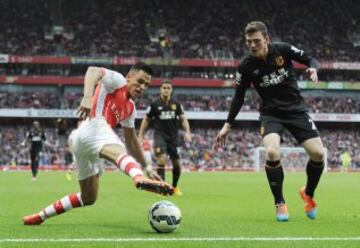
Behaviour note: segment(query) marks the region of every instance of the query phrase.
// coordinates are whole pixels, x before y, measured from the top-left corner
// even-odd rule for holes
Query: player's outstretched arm
[[[150,118],[146,115],[143,119],[141,124],[139,132],[139,136],[138,138],[140,143],[143,142],[146,131],[147,130],[150,123]]]
[[[316,83],[318,82],[318,80],[317,69],[315,68],[308,68],[306,71],[306,72],[311,80]]]
[[[216,137],[216,147],[221,147],[225,146],[226,142],[226,138],[231,129],[231,125],[229,123],[225,122],[225,123],[222,129],[221,129]]]
[[[149,178],[161,181],[162,180],[160,176],[152,170],[150,166],[148,166],[144,157],[144,155],[139,142],[134,128],[123,127],[125,140],[126,147],[130,154],[131,155],[138,161],[146,172]]]
[[[218,147],[225,146],[226,142],[226,137],[230,131],[231,130],[231,126],[240,110],[244,102],[245,94],[246,89],[249,87],[249,83],[245,81],[243,82],[242,83],[241,78],[239,75],[236,83],[237,84],[235,94],[232,101],[229,113],[228,114],[227,120],[222,128],[216,137],[215,141],[216,143],[216,147]]]
[[[184,136],[184,141],[187,142],[191,142],[192,140],[191,134],[190,127],[189,123],[185,115],[183,114],[181,115],[180,116],[180,122],[182,127],[185,131]]]
[[[103,73],[101,69],[102,68],[90,66],[87,70],[84,81],[84,95],[79,108],[77,110],[77,116],[82,120],[86,119],[90,115],[90,111],[92,106],[92,99],[94,92],[95,85],[96,85],[99,80],[103,77]]]
[[[287,56],[291,59],[298,62],[303,64],[309,67],[306,71],[306,72],[311,80],[316,83],[318,82],[318,78],[317,71],[319,70],[320,66],[320,65],[319,61],[306,52],[293,46],[289,44],[283,43],[282,50],[283,48]]]

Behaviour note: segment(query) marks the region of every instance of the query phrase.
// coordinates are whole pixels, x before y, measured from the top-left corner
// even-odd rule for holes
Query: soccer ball
[[[152,205],[149,211],[149,222],[151,226],[156,232],[161,233],[168,233],[172,232],[179,227],[181,220],[181,214],[180,210],[176,205],[169,201],[164,200],[162,201],[157,202],[153,205]]]

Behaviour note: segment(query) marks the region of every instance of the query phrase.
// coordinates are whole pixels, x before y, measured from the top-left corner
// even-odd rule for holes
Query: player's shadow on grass
[[[136,233],[138,234],[149,235],[160,234],[161,236],[166,235],[170,235],[167,233],[158,233],[154,230],[151,228],[150,224],[144,223],[140,223],[137,225],[132,225],[132,226],[127,223],[121,223],[107,222],[109,223],[105,223],[97,224],[97,227],[100,227],[106,229],[113,229],[120,233],[121,231],[126,232]],[[172,235],[176,233],[177,232],[173,232]]]
[[[94,226],[108,232],[112,230],[117,233],[121,234],[122,233],[134,233],[138,234],[149,235],[159,234],[162,236],[167,234],[165,233],[158,233],[151,228],[150,224],[146,223],[147,222],[129,225],[129,223],[119,221],[119,222],[112,221],[102,222],[95,222],[91,221],[87,222],[67,223],[63,222],[59,223],[55,223],[55,221],[51,223],[44,223],[49,227],[63,229],[65,224],[69,230],[76,230],[81,232],[80,228],[81,229],[86,230],[90,230],[94,228]],[[174,232],[170,235],[176,234],[178,232]]]

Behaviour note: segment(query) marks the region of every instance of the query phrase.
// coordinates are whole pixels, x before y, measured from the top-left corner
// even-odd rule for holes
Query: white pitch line
[[[178,242],[187,241],[200,242],[204,241],[206,242],[229,241],[360,241],[360,237],[220,237],[214,238],[208,237],[185,237],[183,238],[42,238],[28,238],[6,239],[0,239],[0,243],[34,243],[38,242],[49,243],[56,243],[79,242],[79,243],[86,242],[114,242],[118,243],[127,242]]]

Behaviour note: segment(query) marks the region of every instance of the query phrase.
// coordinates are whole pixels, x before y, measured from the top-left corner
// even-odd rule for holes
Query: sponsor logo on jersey
[[[160,153],[161,152],[161,148],[160,147],[156,147],[156,153]]]
[[[42,140],[41,136],[33,136],[31,140],[34,141],[41,141]]]
[[[171,107],[174,111],[175,110],[177,109],[177,105],[176,104],[172,104]]]
[[[268,75],[264,75],[262,78],[262,82],[259,85],[262,87],[267,87],[280,84],[280,83],[284,82],[287,77],[288,79],[288,71],[287,71],[283,68],[281,68],[276,71],[273,72]]]
[[[282,66],[284,64],[284,60],[282,56],[279,56],[275,58],[276,65],[278,66]]]
[[[163,120],[175,119],[176,117],[175,112],[173,111],[162,111],[160,115],[159,116],[160,119]]]
[[[115,104],[116,103],[112,103],[111,108],[110,106],[112,113],[113,111],[114,116],[116,120],[116,123],[119,123],[121,119],[121,114]]]

